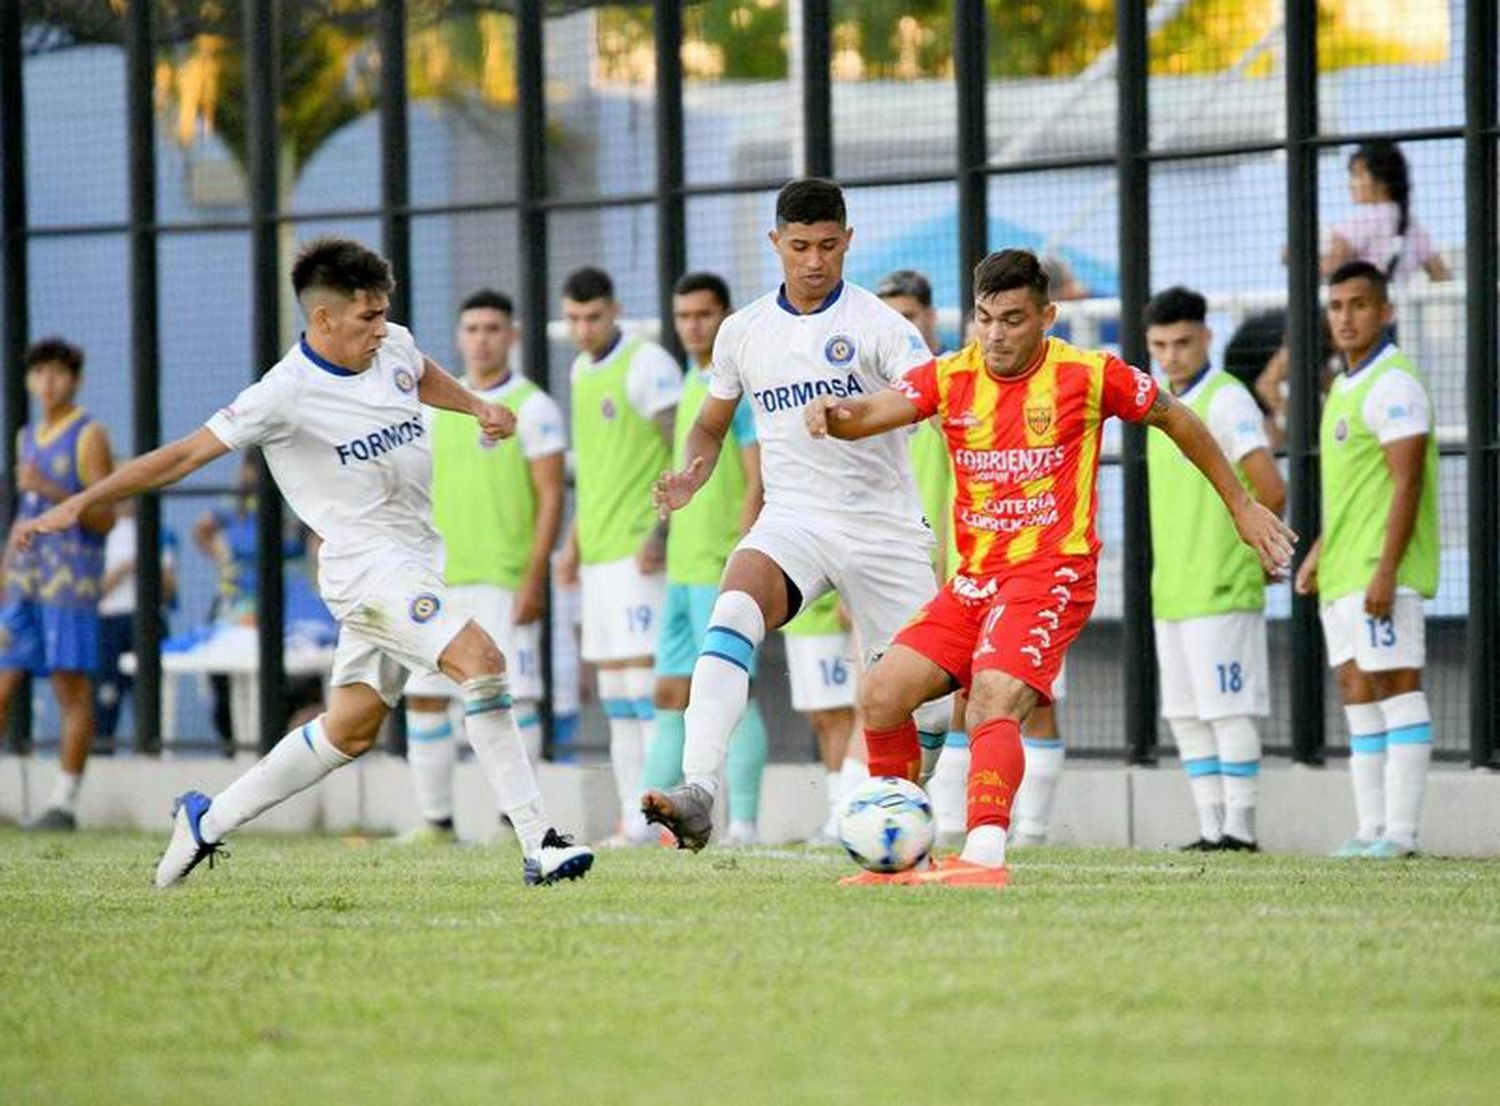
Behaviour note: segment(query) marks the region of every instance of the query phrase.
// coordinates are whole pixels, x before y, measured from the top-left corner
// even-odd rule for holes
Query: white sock
[[[215,842],[268,809],[312,786],[334,770],[354,760],[333,746],[324,732],[324,715],[285,735],[266,755],[213,799],[199,826],[204,841]]]
[[[822,831],[826,837],[837,837],[842,806],[842,773],[837,771],[829,771],[824,774],[828,812]]]
[[[522,741],[513,719],[507,681],[504,675],[474,677],[461,685],[465,714],[465,731],[480,767],[496,794],[500,809],[510,820],[526,856],[535,856],[550,823]]]
[[[725,765],[729,740],[747,705],[749,694],[749,670],[755,652],[765,637],[764,616],[755,602],[746,592],[732,591],[719,594],[710,617],[710,624],[692,674],[689,703],[684,716],[686,734],[683,767],[685,779],[716,795],[719,777]]]
[[[632,708],[632,725],[620,727],[629,733],[617,769],[628,785],[621,795],[621,824],[625,834],[635,841],[650,841],[658,835],[646,821],[640,805],[647,751],[655,734],[654,690],[656,677],[652,666],[636,666],[623,670],[625,696]],[[611,764],[616,763],[612,740]]]
[[[1057,787],[1062,774],[1065,760],[1065,746],[1062,739],[1022,738],[1025,760],[1025,773],[1014,801],[1014,827],[1019,839],[1045,841],[1050,829],[1050,819]]]
[[[447,713],[420,711],[408,708],[406,712],[407,736],[407,760],[419,809],[424,819],[430,823],[450,822],[454,815],[453,774],[458,752],[457,745]]]
[[[76,775],[60,770],[47,805],[48,809],[58,809],[72,814],[74,810],[82,781],[82,774]]]
[[[1224,833],[1241,841],[1254,842],[1257,834],[1258,779],[1261,757],[1261,743],[1254,721],[1246,716],[1236,716],[1212,721],[1221,770],[1225,805]]]
[[[607,716],[609,732],[609,755],[617,797],[618,819],[623,830],[626,826],[628,812],[635,806],[644,762],[645,750],[633,703],[628,695],[626,669],[602,669],[597,672],[598,695]]]
[[[1387,738],[1385,730],[1386,723],[1380,705],[1375,703],[1345,705],[1344,712],[1350,735],[1350,773],[1357,816],[1357,838],[1371,843],[1383,834],[1386,805],[1384,783]]]
[[[869,770],[866,763],[852,756],[846,756],[841,764],[840,775],[841,782],[840,789],[840,795],[841,801],[846,799],[864,782],[870,778]]]
[[[1007,831],[998,825],[984,824],[969,830],[959,860],[987,867],[997,868],[1004,866],[1007,835]]]
[[[1188,778],[1193,799],[1200,823],[1200,836],[1207,841],[1219,841],[1223,835],[1224,805],[1224,791],[1214,732],[1210,725],[1196,719],[1173,718],[1167,720]]]
[[[542,760],[542,730],[538,702],[534,699],[515,699],[513,706],[513,716],[529,760],[534,765]]]
[[[1408,848],[1415,847],[1432,747],[1432,731],[1430,709],[1425,693],[1419,690],[1380,701],[1379,706],[1387,728],[1387,759],[1385,771],[1385,835],[1390,841]]]
[[[963,731],[950,731],[947,735],[945,745],[927,789],[933,805],[937,832],[945,838],[965,833],[967,822],[967,783],[971,759],[967,736]],[[1023,779],[1022,792],[1026,788]]]
[[[757,823],[749,820],[731,820],[728,831],[728,837],[733,840],[744,843],[754,843],[757,838]]]

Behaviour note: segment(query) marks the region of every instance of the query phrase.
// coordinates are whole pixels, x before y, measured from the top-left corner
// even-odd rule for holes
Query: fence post
[[[1118,146],[1121,354],[1127,362],[1145,368],[1148,364],[1142,313],[1150,291],[1148,44],[1145,0],[1119,0],[1116,7],[1118,55]],[[1146,427],[1127,423],[1122,434],[1122,470],[1124,498],[1123,562],[1124,718],[1127,762],[1135,764],[1154,764],[1157,728],[1158,686],[1150,586],[1152,560],[1146,462]]]
[[[987,194],[988,177],[985,171],[988,157],[986,89],[988,76],[988,22],[984,0],[956,0],[954,15],[954,58],[957,99],[957,165],[959,212],[959,307],[961,320],[973,301],[973,272],[988,250]],[[960,346],[966,336],[959,334]]]
[[[832,177],[835,171],[833,151],[831,87],[831,17],[829,0],[802,0],[802,35],[804,172],[807,176]]]
[[[684,173],[682,82],[682,15],[679,0],[655,0],[657,206],[657,247],[660,329],[660,342],[680,363],[685,355],[676,333],[673,317],[673,287],[686,268]]]
[[[1289,519],[1300,538],[1294,563],[1299,565],[1320,530],[1318,439],[1320,403],[1321,310],[1319,292],[1317,134],[1319,122],[1317,92],[1317,0],[1285,0],[1288,224],[1288,301],[1286,335],[1291,372],[1288,417]],[[1292,754],[1296,763],[1319,764],[1323,761],[1325,738],[1324,692],[1325,660],[1317,596],[1292,596],[1290,659]]]
[[[1465,148],[1467,323],[1467,471],[1469,602],[1466,642],[1470,699],[1470,763],[1475,767],[1495,766],[1500,752],[1500,702],[1494,682],[1500,653],[1495,638],[1500,629],[1500,569],[1496,538],[1500,531],[1497,423],[1497,388],[1499,384],[1496,321],[1499,316],[1495,246],[1497,231],[1497,133],[1496,128],[1497,0],[1467,0],[1465,48],[1466,123]]]

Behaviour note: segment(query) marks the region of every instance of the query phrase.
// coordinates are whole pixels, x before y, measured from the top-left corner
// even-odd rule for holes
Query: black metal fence
[[[19,353],[30,338],[61,329],[91,349],[91,401],[133,453],[184,432],[277,358],[292,327],[284,274],[292,240],[333,229],[381,242],[401,279],[393,309],[441,356],[457,301],[481,281],[516,289],[526,371],[564,398],[568,353],[548,330],[562,276],[576,264],[601,263],[615,273],[627,315],[670,338],[670,285],[686,268],[718,268],[745,299],[776,279],[763,241],[775,189],[792,174],[833,174],[847,186],[856,234],[850,274],[865,284],[898,265],[930,271],[949,340],[956,341],[974,264],[991,247],[1033,245],[1074,272],[1062,323],[1076,339],[1115,344],[1135,364],[1147,361],[1140,310],[1154,288],[1182,281],[1208,292],[1222,358],[1234,354],[1232,334],[1278,311],[1288,360],[1285,459],[1294,527],[1315,534],[1321,316],[1319,263],[1327,232],[1351,206],[1342,193],[1349,150],[1371,137],[1399,141],[1414,171],[1413,205],[1452,279],[1401,283],[1397,297],[1403,337],[1432,381],[1441,443],[1445,590],[1428,610],[1439,754],[1489,766],[1500,754],[1497,421],[1497,0],[1419,6],[1276,0],[1120,0],[1110,12],[1091,0],[1029,6],[982,0],[662,0],[649,4],[459,0],[25,2],[0,5],[0,163],[5,470],[14,472],[16,431],[27,415]],[[1064,721],[1073,750],[1149,762],[1158,746],[1143,436],[1125,429],[1103,472],[1105,555],[1099,616],[1077,645]],[[1343,744],[1313,601],[1273,595],[1274,707],[1267,743],[1309,764]],[[261,713],[264,742],[276,739],[282,686],[280,502],[259,472]],[[234,485],[226,465],[140,507],[139,612],[160,596],[159,528],[186,530],[196,506]],[[138,747],[159,748],[161,671],[155,619],[139,615]]]

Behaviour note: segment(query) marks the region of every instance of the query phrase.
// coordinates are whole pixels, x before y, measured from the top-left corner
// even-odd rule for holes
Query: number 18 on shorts
[[[1155,629],[1161,681],[1161,712],[1164,717],[1206,721],[1239,716],[1263,716],[1268,714],[1267,655],[1266,623],[1262,612],[1236,612],[1175,621],[1156,620]]]

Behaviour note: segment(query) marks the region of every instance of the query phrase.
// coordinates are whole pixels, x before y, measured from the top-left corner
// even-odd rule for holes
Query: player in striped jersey
[[[1229,509],[1242,540],[1254,547],[1268,570],[1280,573],[1291,556],[1293,536],[1283,522],[1247,494],[1201,420],[1158,388],[1153,378],[1107,353],[1083,350],[1046,335],[1056,316],[1045,273],[1032,252],[1012,249],[989,255],[975,270],[975,315],[981,337],[957,356],[910,371],[893,388],[869,396],[819,398],[805,413],[812,437],[863,438],[939,414],[956,471],[954,522],[960,560],[958,573],[906,626],[866,680],[861,698],[873,774],[913,775],[919,743],[909,715],[918,705],[962,685],[970,694],[967,717],[971,746],[966,843],[962,853],[930,871],[848,877],[851,881],[1001,886],[1006,882],[1005,851],[1013,798],[1025,771],[1019,724],[1037,702],[1046,702],[1063,656],[1093,608],[1099,542],[1094,525],[1098,460],[1103,421],[1112,415],[1162,428],[1206,475]]]

